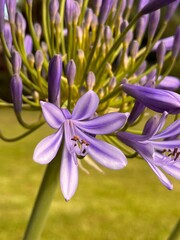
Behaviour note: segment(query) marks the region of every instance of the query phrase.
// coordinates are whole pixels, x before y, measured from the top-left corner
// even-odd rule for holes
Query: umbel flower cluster
[[[161,170],[180,180],[180,121],[178,117],[180,110],[180,80],[169,75],[177,59],[180,49],[180,25],[172,37],[161,39],[179,4],[180,0],[139,0],[137,5],[133,0],[57,0],[41,1],[42,20],[40,23],[34,22],[33,13],[33,0],[24,0],[25,10],[23,14],[17,9],[15,0],[0,0],[0,38],[8,70],[12,77],[10,85],[13,105],[18,122],[26,129],[23,134],[9,139],[1,130],[1,139],[7,141],[16,141],[26,136],[36,130],[46,122],[55,132],[41,141],[35,148],[33,158],[37,162],[41,164],[49,164],[57,155],[61,163],[60,172],[60,184],[64,199],[69,200],[74,194],[78,184],[78,168],[88,172],[84,166],[88,164],[100,171],[100,165],[113,169],[123,169],[127,164],[127,159],[139,156],[146,161],[162,183],[169,189],[173,188],[172,184]],[[40,116],[37,122],[30,124],[23,119],[23,109],[30,110],[36,110],[40,112]],[[8,20],[4,20],[4,8],[6,4],[8,14]],[[1,100],[0,105],[9,107],[10,104]],[[148,61],[150,55],[154,56],[154,63]],[[168,128],[166,118],[172,115],[168,120]],[[161,7],[164,11],[162,15]]]

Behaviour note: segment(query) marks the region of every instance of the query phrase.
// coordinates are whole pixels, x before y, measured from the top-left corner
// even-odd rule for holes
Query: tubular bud
[[[23,86],[22,81],[19,75],[19,73],[18,75],[17,73],[13,75],[11,79],[10,85],[11,91],[12,101],[14,105],[14,110],[16,114],[19,114],[21,112],[22,108],[22,94]]]

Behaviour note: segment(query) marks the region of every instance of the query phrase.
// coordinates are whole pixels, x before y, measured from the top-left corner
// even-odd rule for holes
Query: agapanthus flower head
[[[76,190],[78,182],[78,160],[84,157],[88,154],[99,163],[108,168],[115,169],[120,169],[126,166],[127,163],[126,158],[120,150],[105,142],[96,138],[95,135],[99,135],[111,133],[121,128],[125,123],[127,119],[127,114],[117,113],[110,113],[103,116],[93,117],[99,102],[96,92],[89,91],[79,99],[74,108],[72,114],[66,109],[59,108],[52,104],[45,102],[41,102],[43,114],[49,126],[57,130],[57,132],[43,139],[37,146],[34,152],[34,160],[42,164],[46,164],[53,160],[59,149],[61,144],[64,144],[63,149],[61,166],[60,181],[62,192],[66,200],[69,200],[74,194]]]

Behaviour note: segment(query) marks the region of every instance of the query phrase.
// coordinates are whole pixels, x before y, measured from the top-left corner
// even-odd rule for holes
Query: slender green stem
[[[179,240],[180,238],[180,219],[178,219],[178,220],[169,237],[168,236],[168,240]]]
[[[10,58],[11,56],[10,52],[7,46],[6,41],[2,32],[0,34],[1,41],[3,48],[4,51],[7,57]]]
[[[62,53],[63,55],[66,54],[65,44],[64,33],[63,28],[64,30],[64,14],[65,10],[64,12],[65,4],[66,0],[61,0],[60,12],[61,22],[61,43]]]
[[[60,150],[54,159],[49,163],[47,167],[40,187],[35,203],[25,234],[23,240],[39,240],[43,230],[48,214],[49,209],[55,193],[57,186],[59,174],[60,165],[62,153],[62,146]]]

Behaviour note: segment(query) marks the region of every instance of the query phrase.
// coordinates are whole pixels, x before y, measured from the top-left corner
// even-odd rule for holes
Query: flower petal
[[[108,168],[113,169],[120,169],[126,166],[127,165],[127,161],[125,155],[117,148],[105,142],[90,136],[84,133],[78,129],[76,127],[76,131],[78,135],[82,139],[84,139],[89,143],[88,150],[89,155],[96,161],[102,165]]]
[[[111,133],[117,130],[122,127],[125,123],[129,114],[117,113],[110,113],[99,117],[92,119],[88,121],[74,121],[74,124],[81,129],[86,132],[92,134],[106,134]]]
[[[176,140],[164,141],[158,141],[160,142],[155,141],[151,141],[151,142],[155,147],[156,148],[160,149],[169,148],[180,148],[180,139]]]
[[[60,109],[55,105],[51,103],[40,101],[44,117],[46,121],[50,126],[51,127],[57,129],[60,127],[60,126],[66,119],[61,109]]]
[[[66,201],[70,200],[74,194],[77,188],[78,184],[78,165],[76,165],[72,156],[68,151],[65,144],[63,151],[62,161],[61,165],[60,176],[60,184],[62,192],[63,195]]]
[[[39,163],[42,164],[46,164],[50,162],[56,155],[58,151],[61,144],[63,134],[62,127],[57,131],[57,132],[45,138],[36,146],[33,157],[34,161]]]
[[[87,119],[91,117],[92,117],[95,112],[97,108],[99,103],[99,99],[96,93],[91,90],[90,90],[81,97],[77,102],[72,113],[72,119],[82,120]]]
[[[180,120],[178,120],[174,122],[163,131],[159,134],[158,134],[153,138],[152,139],[168,138],[169,137],[175,136],[179,134],[180,134]]]
[[[167,189],[171,190],[173,189],[173,185],[172,184],[167,178],[155,165],[148,161],[147,162],[154,172],[158,177],[159,179],[162,183]]]
[[[164,155],[163,157],[162,155],[157,153],[156,155],[155,153],[154,160],[156,165],[160,167],[166,172],[170,175],[176,178],[176,179],[180,180],[180,161],[176,160],[178,161],[171,160],[168,158],[170,157],[168,157],[164,159]]]

